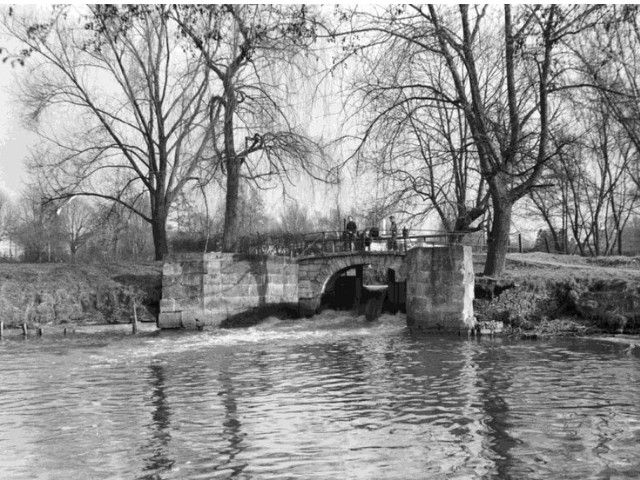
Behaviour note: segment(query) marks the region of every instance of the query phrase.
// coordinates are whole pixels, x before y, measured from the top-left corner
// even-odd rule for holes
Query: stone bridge
[[[406,281],[407,324],[423,330],[444,330],[460,332],[473,328],[475,324],[472,306],[474,283],[471,247],[456,245],[446,246],[416,247],[403,254],[392,252],[348,252],[312,257],[295,258],[214,253],[183,255],[167,259],[163,267],[163,290],[158,323],[160,328],[183,328],[220,325],[224,321],[257,309],[270,308],[284,305],[297,308],[300,313],[307,316],[317,311],[323,294],[342,273],[354,268],[362,280],[362,266],[372,265],[380,269],[391,269],[395,274],[395,281]]]
[[[405,255],[395,252],[343,252],[330,255],[298,258],[298,293],[300,310],[302,314],[313,314],[320,305],[322,295],[335,281],[338,276],[353,268],[369,265],[375,266],[379,269],[390,269],[395,271],[395,281],[402,281],[406,280],[405,267]]]

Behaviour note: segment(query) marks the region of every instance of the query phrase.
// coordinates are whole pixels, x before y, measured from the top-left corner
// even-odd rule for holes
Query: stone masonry
[[[473,311],[474,283],[473,265],[471,247],[465,246],[445,246],[441,247],[420,247],[409,250],[405,259],[407,280],[407,321],[410,326],[424,331],[437,330],[466,333],[475,326]]]
[[[285,257],[261,256],[250,257],[235,254],[214,252],[203,254],[184,254],[167,259],[163,265],[162,294],[158,324],[160,328],[191,328],[207,326],[216,326],[226,319],[256,308],[279,305],[296,306],[298,302],[298,266],[296,261]]]
[[[163,269],[162,297],[158,324],[160,328],[191,328],[220,325],[224,320],[257,308],[284,305],[298,308],[301,315],[312,315],[319,308],[322,295],[329,285],[344,271],[354,267],[371,264],[394,270],[396,281],[406,281],[406,304],[408,325],[422,330],[467,331],[475,326],[473,311],[474,278],[471,248],[460,246],[416,247],[403,254],[392,252],[360,252],[294,259],[283,257],[260,256],[252,257],[226,253],[186,254],[166,259]]]

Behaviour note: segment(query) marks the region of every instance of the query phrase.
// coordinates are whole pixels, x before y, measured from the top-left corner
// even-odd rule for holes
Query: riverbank
[[[5,331],[20,329],[25,323],[29,331],[36,333],[40,327],[46,332],[63,332],[67,326],[69,332],[82,326],[130,323],[135,313],[139,322],[155,322],[161,295],[161,263],[138,264],[0,264],[0,320],[4,323]]]
[[[611,334],[640,334],[640,257],[617,257],[587,258],[576,256],[556,255],[537,252],[525,254],[509,254],[504,276],[493,279],[476,277],[476,296],[474,307],[477,318],[482,323],[496,321],[503,325],[502,333],[532,338],[539,336]]]
[[[489,279],[477,275],[474,308],[477,318],[487,331],[528,338],[563,335],[640,334],[640,257],[621,257],[589,258],[539,253],[523,254],[509,254],[505,274],[499,278]],[[96,330],[98,325],[130,324],[135,304],[138,321],[154,327],[161,295],[161,262],[136,264],[0,264],[0,319],[5,325],[5,334],[20,333],[24,323],[31,334],[37,334],[39,327],[46,334],[61,334]],[[252,314],[229,324],[246,326],[258,323],[263,315]],[[121,325],[108,331],[130,330],[131,326]]]

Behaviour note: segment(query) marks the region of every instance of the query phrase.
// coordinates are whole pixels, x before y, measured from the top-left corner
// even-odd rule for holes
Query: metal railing
[[[404,235],[393,237],[389,234],[373,236],[366,236],[361,232],[352,236],[343,231],[328,231],[307,232],[299,233],[276,233],[256,234],[240,237],[237,249],[238,253],[266,255],[281,255],[294,257],[307,256],[324,256],[344,252],[392,252],[405,253],[408,249],[418,246],[453,245],[469,245],[478,249],[486,249],[486,242],[468,236],[468,232],[460,232],[444,233],[431,230],[417,230],[409,231]]]
[[[388,233],[367,237],[361,231],[352,237],[342,231],[332,230],[305,232],[278,232],[258,233],[241,236],[238,240],[235,252],[250,255],[272,255],[296,257],[305,256],[324,256],[338,253],[363,251],[380,252],[396,251],[404,254],[408,249],[418,246],[453,245],[470,245],[475,253],[485,252],[487,248],[486,237],[477,233],[463,232],[444,233],[440,231],[411,229],[404,237],[401,229],[398,236],[394,238]],[[205,242],[200,239],[183,240],[179,249],[174,244],[174,251],[203,251],[206,242],[207,251],[220,251],[222,247],[222,235],[213,235]],[[521,251],[522,243],[519,234],[511,235],[509,251]]]

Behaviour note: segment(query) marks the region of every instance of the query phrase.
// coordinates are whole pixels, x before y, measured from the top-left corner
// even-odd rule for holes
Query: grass
[[[504,274],[494,283],[510,286],[493,298],[476,298],[474,305],[478,320],[498,320],[503,322],[511,333],[533,332],[540,335],[576,335],[605,332],[610,333],[640,333],[640,263],[637,257],[618,257],[588,258],[571,255],[558,255],[536,252],[524,254],[509,254]],[[480,277],[477,284],[483,284]]]
[[[30,326],[55,325],[67,323],[80,324],[107,323],[118,323],[128,321],[133,309],[133,303],[144,308],[138,308],[139,318],[143,321],[155,321],[161,287],[161,265],[157,263],[141,264],[0,264],[0,317],[7,327],[15,327],[25,323]]]

